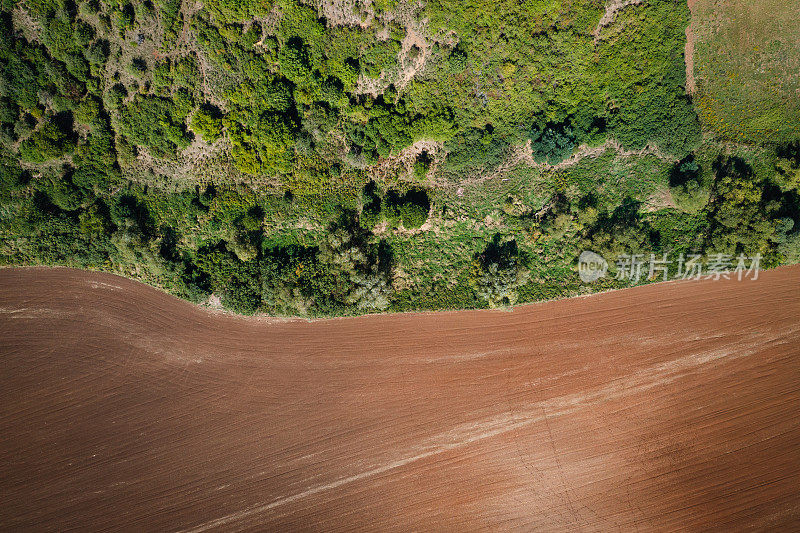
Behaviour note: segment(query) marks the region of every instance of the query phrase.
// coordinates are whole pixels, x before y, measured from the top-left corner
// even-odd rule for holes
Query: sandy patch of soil
[[[615,21],[617,13],[627,7],[633,5],[637,5],[641,4],[643,0],[609,0],[606,5],[605,12],[592,34],[596,43],[600,40],[600,34],[602,29],[610,25]]]
[[[12,12],[12,19],[13,27],[19,29],[27,41],[32,42],[39,41],[41,33],[41,25],[31,17],[28,11],[22,3],[16,3]]]
[[[668,188],[659,188],[644,202],[643,209],[646,212],[652,212],[667,208],[677,209],[677,207]]]
[[[397,89],[402,91],[417,74],[423,70],[432,52],[434,40],[428,37],[428,18],[418,20],[415,14],[418,4],[401,4],[400,8],[394,12],[387,15],[386,20],[396,22],[405,27],[406,33],[401,42],[401,48],[397,55],[398,67],[389,71],[385,71],[377,78],[371,78],[362,74],[359,78],[356,89],[358,94],[370,94],[376,97],[384,91],[390,84],[394,84]],[[455,35],[451,33],[444,36],[440,41],[454,45],[456,41]],[[382,28],[378,33],[379,38],[388,37],[387,28]]]
[[[365,2],[354,0],[324,0],[319,3],[319,9],[329,24],[341,26],[359,26],[363,28],[369,27],[374,19],[374,11],[371,0]]]
[[[405,148],[396,155],[385,159],[379,162],[375,168],[375,172],[378,177],[385,179],[390,179],[402,173],[401,178],[405,178],[413,172],[413,166],[419,156],[424,152],[428,154],[432,161],[428,171],[429,176],[435,175],[437,169],[444,159],[443,148],[443,143],[436,141],[432,141],[420,140]]]

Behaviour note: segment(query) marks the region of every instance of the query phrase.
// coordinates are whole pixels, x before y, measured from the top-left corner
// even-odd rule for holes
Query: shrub
[[[281,47],[278,56],[278,60],[282,74],[292,81],[300,85],[309,84],[311,74],[309,62],[308,52],[301,38],[294,37]]]
[[[197,59],[195,54],[191,54],[177,60],[173,65],[172,74],[174,81],[176,87],[189,89],[192,92],[196,91],[201,80]]]
[[[695,160],[694,155],[690,154],[672,167],[669,174],[669,184],[672,197],[678,206],[683,210],[690,213],[694,213],[698,211],[707,203],[709,196],[709,190],[703,185],[701,177],[701,168]]]
[[[516,288],[524,279],[518,246],[514,238],[505,238],[498,233],[494,236],[481,253],[475,253],[471,283],[479,298],[487,302],[490,307],[502,307],[513,305],[517,299]]]
[[[86,49],[85,54],[86,59],[93,65],[100,66],[104,65],[108,58],[110,51],[110,46],[108,41],[104,39],[99,39],[95,41]]]
[[[749,255],[766,252],[769,240],[776,230],[770,219],[776,214],[777,206],[764,200],[768,185],[762,181],[755,181],[753,168],[744,160],[736,156],[728,157],[720,156],[712,166],[716,177],[712,189],[712,197],[707,209],[707,214],[710,224],[706,245],[714,252],[731,254],[745,253]]]
[[[51,179],[45,184],[40,184],[41,189],[56,206],[65,211],[73,211],[78,210],[87,198],[84,190],[79,188],[74,185],[69,177]]]
[[[454,73],[458,73],[464,71],[467,66],[467,54],[460,44],[453,48],[447,57],[447,65],[450,71]]]
[[[426,176],[430,167],[432,161],[428,153],[424,151],[422,151],[414,162],[413,170],[414,176],[419,180],[423,180]]]
[[[508,142],[501,136],[495,133],[492,127],[481,129],[470,128],[457,134],[445,144],[445,148],[449,153],[442,167],[443,174],[453,180],[460,180],[466,177],[488,172],[499,165],[508,147]]]
[[[225,306],[238,312],[251,314],[258,310],[261,305],[261,293],[260,270],[258,260],[242,261],[228,249],[228,245],[224,241],[220,241],[217,245],[204,247],[197,251],[197,267],[208,276],[210,289],[219,294]]]
[[[217,111],[204,107],[197,110],[192,117],[191,127],[194,132],[200,135],[205,142],[212,143],[218,139],[222,134],[222,121]]]
[[[9,124],[13,124],[19,116],[20,109],[18,105],[6,98],[0,98],[0,123]]]
[[[136,77],[140,77],[147,72],[148,68],[147,62],[143,58],[139,57],[133,57],[127,68],[128,73]]]
[[[39,163],[58,158],[71,151],[75,148],[75,143],[72,137],[71,131],[66,131],[66,127],[51,120],[46,122],[34,132],[24,141],[20,144],[20,155],[23,160],[31,162]]]
[[[556,164],[562,161],[571,155],[576,145],[576,138],[570,125],[566,123],[549,124],[540,130],[533,130],[531,134],[532,148],[534,160],[538,162],[546,162],[549,164]]]
[[[115,110],[119,108],[122,104],[123,100],[127,95],[127,91],[123,85],[118,83],[111,87],[104,95],[104,104],[108,109]]]
[[[362,200],[363,205],[359,220],[360,224],[364,229],[371,230],[374,226],[380,222],[381,217],[382,199],[378,192],[377,186],[374,181],[370,181],[363,189]]]
[[[423,225],[427,219],[430,209],[430,204],[427,193],[421,189],[411,189],[401,196],[397,191],[391,190],[387,193],[386,200],[386,218],[393,224],[401,223],[407,229],[416,229]]]
[[[777,181],[783,190],[788,190],[800,187],[800,142],[795,142],[779,147],[776,152],[777,158],[776,166],[777,174]]]
[[[187,110],[175,99],[137,95],[132,102],[120,112],[121,131],[135,145],[148,147],[156,157],[165,157],[174,155],[177,149],[185,148],[191,142],[184,123]]]

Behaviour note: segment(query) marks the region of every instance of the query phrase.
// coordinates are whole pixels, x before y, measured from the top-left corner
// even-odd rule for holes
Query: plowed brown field
[[[510,312],[462,312],[367,317],[321,321],[247,319],[210,313],[135,282],[110,275],[61,269],[0,269],[0,529],[173,531],[306,530],[469,531],[474,530],[581,531],[799,529],[800,518],[800,266],[763,272],[757,281],[704,281],[661,284],[595,296],[523,307]]]

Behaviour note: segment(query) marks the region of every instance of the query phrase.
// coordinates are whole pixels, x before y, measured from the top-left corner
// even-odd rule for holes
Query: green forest
[[[687,94],[684,52],[690,13],[684,1],[646,0],[618,11],[611,22],[603,25],[606,3],[600,0],[431,0],[425,3],[390,0],[327,2],[208,0],[202,4],[173,0],[0,0],[0,256],[4,265],[59,265],[112,272],[139,280],[196,303],[219,302],[225,309],[246,314],[324,316],[432,309],[502,307],[631,285],[612,276],[592,285],[581,283],[576,266],[581,250],[594,250],[612,263],[624,254],[761,254],[763,267],[800,262],[800,126],[790,114],[770,138],[744,142],[735,131],[703,128],[693,96]]]

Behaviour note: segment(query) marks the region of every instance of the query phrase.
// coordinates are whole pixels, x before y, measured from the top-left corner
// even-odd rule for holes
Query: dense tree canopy
[[[800,259],[800,157],[797,143],[757,146],[725,144],[701,133],[695,107],[685,90],[684,41],[689,9],[670,0],[648,0],[619,10],[612,24],[600,27],[604,2],[436,0],[424,4],[381,0],[345,11],[293,1],[210,0],[192,7],[179,0],[29,0],[23,4],[0,1],[0,117],[0,231],[4,264],[58,264],[105,269],[141,279],[195,301],[216,301],[235,311],[312,315],[450,307],[500,306],[580,292],[573,261],[583,246],[608,256],[661,253],[761,253],[769,265]]]

